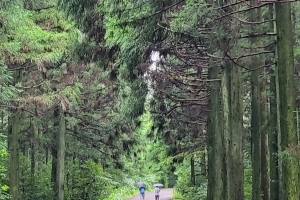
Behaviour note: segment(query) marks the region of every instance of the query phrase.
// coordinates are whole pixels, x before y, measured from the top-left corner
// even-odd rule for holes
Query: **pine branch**
[[[249,35],[241,36],[237,38],[252,38],[264,36],[275,36],[278,34],[274,33],[250,33]]]

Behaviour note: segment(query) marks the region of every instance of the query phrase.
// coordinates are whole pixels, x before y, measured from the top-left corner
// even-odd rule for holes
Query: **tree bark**
[[[10,135],[9,140],[10,140],[9,145],[10,160],[9,161],[10,164],[9,169],[9,195],[11,196],[11,200],[18,200],[19,192],[19,144],[20,124],[20,120],[21,114],[18,110],[12,114],[10,118],[11,126],[11,132],[8,134]]]
[[[295,103],[295,95],[294,72],[293,38],[291,14],[291,3],[287,2],[283,3],[278,2],[275,4],[276,18],[277,40],[278,66],[278,76],[280,112],[281,146],[281,150],[290,153],[282,157],[282,186],[283,196],[279,199],[290,200],[300,199],[300,195],[299,191],[300,187],[299,182],[299,159],[293,154],[292,149],[298,144],[296,120],[295,115],[296,108]]]
[[[241,68],[233,63],[231,59],[228,58],[228,55],[238,52],[239,50],[236,46],[237,39],[235,37],[235,33],[239,31],[239,22],[235,15],[229,15],[223,23],[224,28],[223,32],[228,34],[221,39],[220,44],[220,49],[225,59],[222,74],[222,109],[223,117],[222,115],[224,136],[224,145],[226,152],[225,158],[227,179],[225,196],[227,200],[244,200],[244,176],[243,153],[243,120],[242,97],[242,84],[241,77],[242,79]],[[231,13],[236,11],[238,6],[234,5],[235,6],[229,6],[223,9],[222,16],[225,13]],[[234,1],[226,1],[226,4],[235,3]],[[219,0],[219,4],[223,4],[223,0]]]
[[[269,182],[270,192],[270,199],[273,200],[279,200],[279,171],[278,152],[278,148],[279,122],[278,124],[279,110],[278,104],[279,98],[277,98],[278,91],[277,93],[277,91],[278,87],[276,86],[277,82],[276,80],[277,78],[276,71],[273,69],[277,66],[272,66],[270,69],[270,85],[269,83],[270,91],[270,96],[269,100],[270,104],[269,103],[270,109],[269,107],[270,113],[270,121],[269,142],[269,158],[270,162],[269,166],[270,170],[270,178]],[[268,16],[266,20],[269,20],[273,19],[274,11],[274,5],[269,5],[268,10]],[[270,23],[270,30],[274,32],[274,23]],[[273,45],[267,50],[274,50],[275,45]],[[269,64],[273,61],[267,60],[266,59],[266,64]]]
[[[242,109],[242,98],[241,85],[242,87],[241,78],[241,71],[240,67],[236,66],[229,62],[227,62],[225,73],[227,73],[227,77],[229,77],[228,92],[229,101],[228,99],[229,107],[229,120],[228,155],[227,159],[228,161],[227,168],[228,176],[229,200],[244,200],[244,177],[243,154],[243,132]]]
[[[191,177],[191,185],[194,186],[195,186],[195,168],[194,155],[192,154],[190,159],[191,175],[190,173]]]
[[[267,98],[265,94],[267,82],[266,73],[265,67],[261,69],[259,69],[260,75],[259,80],[259,86],[260,96],[259,100],[260,106],[260,114],[259,118],[260,122],[260,128],[259,132],[261,139],[261,182],[260,187],[261,185],[261,191],[262,199],[265,200],[269,200],[269,177],[268,148],[268,131],[269,131],[268,127],[269,125],[267,121],[267,111],[268,113],[267,104]],[[265,56],[261,54],[258,58],[259,62],[260,61],[257,67],[263,66],[265,64],[266,60]],[[257,8],[257,21],[263,21],[262,12],[261,8]],[[260,6],[262,2],[258,1],[257,5]],[[259,30],[261,33],[262,31],[261,26]],[[260,42],[258,45],[262,44]]]
[[[270,102],[270,132],[269,141],[270,163],[270,199],[273,200],[279,200],[279,173],[278,152],[278,125],[277,121],[278,115],[277,111],[276,92],[276,82],[275,71],[273,70],[271,71],[270,88],[271,93]]]
[[[259,70],[253,70],[251,73],[251,86],[252,90],[251,103],[251,147],[252,169],[252,200],[260,200],[262,195],[261,188],[261,141],[260,128],[261,124],[260,120],[261,110],[259,102],[261,97],[260,83],[261,83],[260,77]],[[255,69],[259,67],[260,62],[258,58],[255,58],[251,60],[252,69]],[[253,9],[251,15],[252,20],[253,22],[257,21],[257,14],[256,9]],[[256,37],[250,40],[254,46],[257,41]],[[255,7],[257,4],[256,0],[252,0],[251,3]]]
[[[61,109],[60,108],[59,119],[59,130],[57,133],[58,144],[57,157],[56,185],[57,185],[57,200],[64,200],[64,179],[65,159],[65,136],[66,132],[65,123],[65,114],[63,110]]]
[[[260,129],[261,141],[261,185],[262,199],[265,200],[269,200],[269,177],[268,172],[269,174],[268,165],[268,147],[267,140],[268,142],[267,133],[268,129],[267,129],[266,110],[266,101],[265,97],[262,96],[261,103],[262,104],[261,107],[261,125]],[[260,84],[264,87],[265,85],[265,83]]]
[[[9,135],[8,139],[9,155],[10,153],[9,164],[9,195],[11,196],[11,200],[18,200],[19,194],[19,159],[20,145],[19,140],[21,128],[21,120],[22,112],[18,109],[14,109],[11,114],[9,118],[10,126],[8,130],[8,135]],[[16,84],[21,81],[23,76],[21,75],[23,74],[22,70],[16,70],[14,73],[14,84]]]
[[[210,83],[210,95],[208,104],[209,112],[208,119],[207,136],[208,170],[207,168],[208,174],[208,182],[207,199],[214,200],[218,200],[227,199],[224,195],[226,190],[225,188],[226,182],[226,167],[224,159],[225,157],[225,151],[223,141],[224,143],[223,133],[221,129],[220,102],[220,82],[214,81]],[[217,66],[213,66],[209,68],[209,79],[218,79],[218,71],[219,71]]]
[[[53,114],[54,118],[54,125],[53,123],[54,129],[53,134],[51,151],[52,157],[52,161],[51,166],[52,164],[51,175],[51,181],[53,189],[54,196],[54,200],[57,200],[57,192],[58,194],[57,182],[56,177],[57,179],[57,150],[58,146],[57,141],[57,135],[59,124],[59,111],[58,107],[56,108],[55,109]]]
[[[206,160],[206,154],[204,150],[202,154],[201,153],[200,164],[200,169],[201,175],[205,177],[207,176],[207,172],[206,165],[207,165]]]
[[[261,83],[261,79],[260,74],[261,70],[257,70],[258,67],[262,65],[261,58],[258,56],[251,59],[251,66],[253,70],[251,73],[251,84],[252,88],[251,105],[251,141],[252,175],[252,200],[258,200],[262,199],[262,139],[262,133],[260,132],[262,123],[261,121],[263,113],[260,101],[262,97],[262,88],[260,87]],[[261,13],[256,9],[251,9],[251,21],[254,22],[261,21]],[[250,40],[253,47],[257,45],[258,39],[256,38],[251,38]],[[250,2],[252,6],[258,6],[258,0],[251,0]],[[257,26],[251,26],[251,32],[257,32]]]
[[[226,153],[227,179],[227,188],[228,192],[227,197],[228,200],[242,200],[244,197],[244,186],[243,153],[243,137],[242,114],[241,85],[241,70],[238,66],[234,66],[230,61],[226,61],[225,69],[224,70],[222,80],[222,88],[223,116],[224,124],[223,128],[225,140]]]
[[[30,142],[31,154],[31,174],[33,182],[34,182],[35,169],[36,163],[36,150],[38,146],[36,143],[35,145],[36,139],[37,138],[39,134],[38,132],[40,131],[39,129],[37,130],[33,122],[32,124],[32,136],[33,136]]]

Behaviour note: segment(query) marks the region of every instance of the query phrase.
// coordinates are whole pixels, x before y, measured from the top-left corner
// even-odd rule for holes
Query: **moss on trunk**
[[[210,83],[210,96],[208,106],[209,106],[208,127],[207,140],[208,162],[208,191],[207,198],[213,200],[220,200],[225,199],[225,188],[226,180],[225,176],[226,172],[224,160],[225,156],[224,141],[223,133],[221,129],[220,106],[220,82],[215,81]],[[214,79],[218,78],[218,66],[214,66],[209,69],[209,78]]]
[[[296,110],[295,103],[295,95],[294,72],[293,38],[291,14],[291,3],[278,3],[275,5],[276,17],[277,41],[278,65],[278,77],[280,109],[280,118],[281,140],[281,147],[282,151],[289,151],[289,149],[298,144],[295,110]],[[300,195],[299,191],[300,187],[299,180],[299,159],[291,154],[282,158],[282,184],[283,196],[279,199],[290,200],[300,199]]]

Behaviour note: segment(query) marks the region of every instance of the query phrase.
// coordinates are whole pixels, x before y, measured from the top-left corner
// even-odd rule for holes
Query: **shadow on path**
[[[161,189],[160,194],[160,199],[158,200],[169,200],[170,198],[173,194],[173,189]],[[145,200],[155,200],[154,193],[155,192],[146,192],[145,196]],[[140,195],[137,195],[131,198],[125,200],[140,200]]]

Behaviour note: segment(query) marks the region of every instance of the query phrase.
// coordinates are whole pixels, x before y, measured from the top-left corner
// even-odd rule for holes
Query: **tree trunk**
[[[202,154],[201,153],[200,164],[200,171],[202,176],[206,177],[207,176],[206,163],[207,165],[206,160],[206,154],[204,150]]]
[[[260,89],[261,78],[260,77],[260,70],[256,70],[260,66],[261,60],[260,62],[259,57],[254,57],[256,58],[251,59],[251,63],[253,71],[251,71],[251,84],[252,88],[251,105],[251,141],[252,175],[252,200],[260,200],[262,196],[261,179],[261,139],[260,126],[261,128],[261,117],[262,113],[260,105],[261,94],[262,92]],[[260,21],[261,16],[259,18],[257,9],[251,9],[251,21],[254,22]],[[251,38],[250,40],[253,48],[257,43],[257,38]],[[252,6],[257,6],[259,1],[255,0],[251,0],[250,2]],[[256,32],[256,26],[251,26],[251,32]]]
[[[259,118],[260,122],[260,128],[259,132],[261,139],[261,185],[262,199],[265,200],[269,200],[269,173],[268,152],[268,131],[269,131],[268,127],[269,125],[267,121],[267,111],[268,113],[267,104],[267,98],[265,94],[267,82],[266,73],[265,67],[261,69],[259,69],[260,74],[259,81],[259,85],[260,97],[259,101],[260,105],[260,114]],[[263,54],[258,57],[259,62],[260,61],[258,66],[257,67],[263,66],[265,64],[266,60]],[[261,8],[257,8],[257,20],[258,22],[263,21]],[[258,6],[262,4],[258,1]],[[260,27],[259,31],[262,32],[262,30]],[[259,45],[261,44],[260,42]]]
[[[266,104],[266,99],[265,97],[262,93],[260,102],[261,112],[260,120],[261,124],[260,128],[261,144],[261,185],[262,199],[265,200],[269,200],[269,183],[268,158],[268,147],[267,140],[268,142],[267,134],[268,130],[267,126],[268,126],[266,118],[266,111],[267,113]],[[261,92],[263,93],[265,90],[265,80],[262,80],[262,83],[259,85],[262,87]]]
[[[8,139],[9,155],[10,153],[9,164],[9,195],[11,196],[11,200],[18,200],[19,192],[19,155],[20,147],[19,140],[21,128],[21,118],[22,113],[20,110],[16,109],[14,110],[13,110],[11,115],[9,119],[10,124],[8,135],[9,135]],[[14,84],[16,84],[22,80],[22,70],[16,70],[14,73]]]
[[[38,138],[39,132],[39,128],[37,131],[35,126],[34,123],[32,123],[32,138],[30,142],[31,154],[31,175],[34,183],[35,168],[36,164],[36,157],[35,155],[38,145],[35,144],[36,140],[37,136]]]
[[[277,119],[278,115],[277,111],[276,92],[276,79],[274,70],[271,71],[270,88],[271,93],[270,102],[270,133],[269,140],[270,162],[270,199],[273,200],[279,200],[279,173],[278,152],[278,126]]]
[[[242,105],[242,93],[241,89],[242,85],[241,80],[241,71],[240,67],[236,66],[231,63],[227,62],[226,69],[227,77],[229,77],[228,91],[229,103],[229,126],[228,149],[228,153],[227,158],[228,162],[227,167],[228,176],[229,200],[244,200],[244,177],[243,154],[243,136]]]
[[[220,102],[220,82],[215,81],[210,83],[210,96],[208,104],[209,111],[207,133],[207,143],[208,165],[208,182],[207,199],[212,200],[219,200],[226,199],[224,193],[225,195],[226,176],[225,161],[224,163],[225,154],[223,133],[221,129]],[[218,66],[214,66],[209,69],[209,79],[218,79]]]
[[[4,133],[4,111],[1,111],[1,132]]]
[[[278,151],[278,139],[279,127],[278,129],[279,124],[277,120],[278,120],[279,114],[278,115],[279,110],[278,103],[279,98],[275,97],[278,93],[277,91],[278,87],[276,85],[277,81],[276,80],[277,74],[276,76],[276,71],[274,69],[274,65],[270,70],[270,99],[269,97],[270,105],[269,103],[270,109],[269,107],[270,113],[270,119],[269,144],[270,174],[269,186],[270,188],[270,199],[273,200],[279,200],[279,174]],[[274,5],[269,5],[268,10],[268,16],[266,20],[270,20],[274,17],[273,15]],[[270,23],[270,30],[274,32],[274,23]],[[273,45],[267,50],[274,50],[274,45]],[[272,61],[268,60],[267,59],[266,64],[270,64]]]
[[[194,186],[195,186],[195,168],[194,155],[192,154],[190,159],[191,175],[190,173],[191,177],[191,185]]]
[[[224,68],[222,71],[222,78],[221,82],[222,94],[222,120],[223,118],[222,124],[224,141],[223,142],[225,153],[224,159],[225,159],[224,163],[226,167],[226,172],[225,170],[226,175],[224,176],[226,181],[224,185],[224,195],[226,200],[230,199],[229,195],[230,185],[231,180],[229,178],[229,173],[228,169],[229,163],[229,150],[230,130],[231,132],[230,123],[230,114],[229,93],[229,73],[225,71],[227,71],[227,64],[225,61],[225,66],[223,66]]]
[[[259,132],[261,143],[261,149],[260,147],[261,153],[261,182],[260,187],[261,185],[261,191],[262,199],[265,200],[269,200],[269,173],[268,154],[268,143],[267,145],[268,139],[268,130],[269,132],[267,121],[267,99],[265,94],[267,81],[265,77],[266,77],[266,73],[264,68],[258,70],[260,75],[259,80],[259,101],[260,113],[259,118],[260,122],[259,127]],[[262,55],[258,57],[259,63],[258,67],[263,66],[265,63],[265,59]],[[258,10],[259,21],[263,21],[262,20],[260,9],[258,9]]]
[[[45,150],[45,155],[46,153],[45,157],[45,161],[47,165],[49,161],[49,154],[48,156],[49,152],[49,149],[46,145]]]
[[[224,19],[222,25],[226,34],[219,42],[223,58],[225,58],[222,74],[222,117],[223,123],[222,121],[224,136],[225,157],[226,173],[226,192],[223,194],[227,200],[244,200],[244,176],[243,153],[243,120],[242,97],[242,93],[241,68],[233,63],[227,56],[240,50],[235,45],[236,42],[235,33],[239,31],[239,22],[236,15],[230,15]],[[231,6],[226,6],[219,15],[223,15],[229,13],[234,13],[238,8],[234,1],[227,1],[219,0],[219,4],[224,4],[224,2],[228,5],[232,3],[235,5]]]
[[[11,197],[11,200],[18,200],[19,182],[19,143],[20,123],[20,118],[21,113],[17,111],[12,114],[10,118],[11,126],[11,131],[9,134],[9,149],[10,157],[9,164],[10,162],[9,171],[9,193]]]
[[[63,110],[61,109],[60,108],[59,119],[59,130],[57,133],[58,144],[57,157],[56,185],[57,185],[57,200],[64,200],[64,180],[65,152],[65,129],[66,131],[65,124],[65,114]]]
[[[262,113],[259,102],[261,97],[261,91],[259,86],[261,81],[260,80],[259,70],[253,70],[251,73],[252,97],[251,95],[251,146],[252,168],[252,200],[260,200],[262,195],[261,190],[261,139],[260,130],[261,124],[260,120],[261,118],[260,116]],[[252,68],[254,69],[259,67],[259,61],[257,58],[253,59],[252,60]]]
[[[56,107],[53,114],[54,116],[54,128],[52,142],[51,152],[52,156],[52,161],[51,166],[52,164],[51,175],[51,181],[53,189],[54,195],[54,200],[57,200],[57,187],[56,183],[57,183],[56,179],[57,169],[57,150],[58,146],[57,141],[57,135],[59,124],[59,109],[57,108]]]
[[[290,200],[300,199],[299,186],[300,188],[299,179],[299,159],[293,154],[292,149],[295,148],[298,143],[296,122],[295,117],[295,112],[296,108],[295,103],[295,95],[294,72],[293,38],[291,14],[291,3],[287,2],[283,3],[278,2],[275,4],[276,18],[277,40],[278,66],[279,103],[280,113],[281,150],[285,151],[290,153],[282,157],[282,186],[283,196],[279,199]]]

